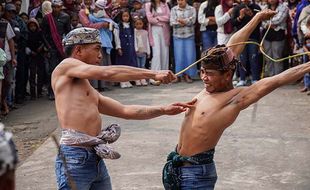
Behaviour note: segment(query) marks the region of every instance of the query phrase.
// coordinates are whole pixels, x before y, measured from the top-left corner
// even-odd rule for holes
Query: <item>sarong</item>
[[[185,162],[194,165],[199,165],[212,163],[213,161],[214,154],[215,150],[211,148],[211,150],[197,154],[193,156],[188,157],[179,155],[176,151],[172,151],[168,156],[167,158],[167,162],[164,167],[163,169],[162,178],[163,184],[166,190],[180,190],[180,182],[178,168],[182,166]]]
[[[102,129],[98,136],[94,137],[78,131],[71,129],[63,129],[62,131],[62,135],[60,140],[60,144],[68,145],[71,146],[93,147],[97,155],[101,157],[103,159],[116,159],[120,158],[121,155],[117,152],[110,146],[107,144],[110,144],[114,142],[119,138],[121,133],[121,129],[119,125],[117,124],[113,124],[106,128],[107,129]]]

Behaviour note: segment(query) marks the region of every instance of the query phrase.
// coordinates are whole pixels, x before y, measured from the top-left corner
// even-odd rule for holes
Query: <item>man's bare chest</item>
[[[92,87],[88,81],[89,80],[79,80],[72,83],[71,93],[75,94],[75,96],[77,96],[83,99],[88,100],[88,99],[91,100],[96,101],[98,98],[98,92]]]

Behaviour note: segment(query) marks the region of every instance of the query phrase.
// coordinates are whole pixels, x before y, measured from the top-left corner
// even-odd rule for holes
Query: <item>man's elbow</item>
[[[100,79],[114,82],[120,82],[115,80],[117,80],[115,76],[116,74],[115,72],[108,70],[103,70],[100,74]]]

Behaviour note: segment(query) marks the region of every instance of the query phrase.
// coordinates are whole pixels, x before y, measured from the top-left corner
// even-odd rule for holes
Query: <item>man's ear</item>
[[[74,48],[73,53],[74,51],[76,55],[80,55],[82,52],[82,47],[80,45],[76,45]]]

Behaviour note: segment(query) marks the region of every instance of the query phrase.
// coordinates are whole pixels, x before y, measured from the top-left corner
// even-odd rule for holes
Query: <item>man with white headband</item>
[[[0,125],[0,189],[3,190],[14,190],[15,188],[15,170],[17,166],[18,159],[17,158],[17,152],[14,144],[12,140],[12,133],[6,132],[4,130],[4,126],[1,122]]]
[[[175,150],[168,155],[167,161],[163,171],[163,182],[166,190],[213,190],[217,179],[216,167],[213,158],[216,146],[224,130],[234,122],[241,111],[257,101],[264,96],[281,86],[297,80],[310,70],[310,62],[290,69],[278,75],[263,79],[252,85],[247,87],[234,88],[232,82],[233,75],[239,61],[237,59],[246,44],[235,46],[231,46],[234,44],[247,41],[250,35],[259,23],[272,17],[277,12],[269,10],[265,10],[256,14],[250,22],[231,37],[227,45],[217,46],[209,49],[202,53],[201,78],[204,83],[205,87],[195,98],[197,101],[192,108],[186,111],[180,132],[179,141]]]

